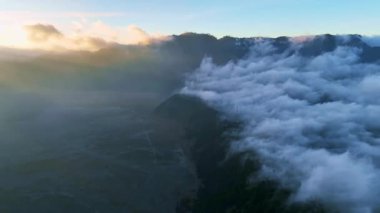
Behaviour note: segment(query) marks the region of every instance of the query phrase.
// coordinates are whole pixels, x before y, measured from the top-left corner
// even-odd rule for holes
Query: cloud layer
[[[380,181],[380,126],[377,121],[380,110],[379,94],[380,88],[380,65],[361,63],[362,49],[349,44],[351,40],[341,37],[337,38],[338,46],[335,50],[314,56],[305,50],[313,40],[328,38],[318,38],[296,39],[283,51],[270,40],[256,41],[249,57],[221,66],[215,65],[211,58],[205,58],[200,67],[187,81],[182,93],[199,96],[229,117],[242,121],[244,125],[240,139],[231,145],[231,152],[250,151],[259,155],[262,162],[261,176],[256,178],[268,178],[280,181],[284,187],[294,190],[292,202],[320,200],[329,208],[334,208],[344,212],[372,212],[379,208]]]
[[[188,77],[183,93],[198,95],[227,116],[241,120],[244,125],[240,140],[232,145],[231,152],[249,151],[259,154],[262,162],[261,177],[253,177],[253,182],[258,178],[270,178],[280,181],[284,187],[295,190],[291,201],[299,202],[317,199],[323,201],[327,207],[337,208],[343,212],[371,212],[379,208],[380,152],[379,148],[380,126],[376,119],[379,114],[380,66],[371,55],[373,50],[348,36],[334,38],[332,36],[292,38],[265,39],[238,39],[227,37],[219,40],[209,35],[186,34],[178,36],[167,42],[154,43],[162,38],[152,36],[135,26],[130,26],[126,31],[115,29],[101,23],[77,22],[73,34],[67,34],[52,25],[44,24],[28,25],[26,29],[33,47],[49,50],[70,50],[62,51],[25,50],[0,48],[0,101],[0,130],[4,142],[0,157],[10,155],[13,162],[22,162],[32,148],[44,149],[51,146],[51,140],[69,144],[65,138],[70,138],[79,144],[83,138],[88,138],[88,130],[97,138],[102,138],[104,132],[92,128],[90,120],[95,119],[104,126],[123,128],[119,111],[136,110],[143,114],[150,110],[175,91],[181,83],[183,75]],[[187,71],[195,69],[204,55],[212,56],[214,60],[206,57],[197,71],[189,77]],[[122,45],[130,41],[149,45]],[[375,38],[368,38],[366,42],[376,46]],[[81,115],[89,119],[88,123],[81,120]],[[114,135],[112,131],[105,131],[110,137]],[[247,50],[252,44],[250,54],[246,56]],[[372,63],[364,63],[364,56]],[[62,123],[70,129],[67,133]],[[97,50],[92,52],[76,50]],[[1,164],[8,165],[4,159]]]

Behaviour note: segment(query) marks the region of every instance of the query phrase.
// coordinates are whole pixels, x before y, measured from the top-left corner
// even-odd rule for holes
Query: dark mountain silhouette
[[[259,160],[253,157],[252,153],[245,155],[244,153],[229,155],[229,145],[236,136],[232,133],[239,129],[239,123],[233,121],[222,119],[218,112],[209,107],[198,98],[189,96],[179,95],[174,95],[155,109],[155,115],[161,120],[161,124],[174,122],[176,127],[182,128],[184,134],[180,142],[185,147],[188,158],[193,161],[200,184],[195,196],[183,197],[179,202],[177,208],[177,212],[252,212],[324,212],[323,206],[316,202],[289,204],[288,200],[292,192],[282,188],[275,181],[265,180],[252,184],[248,182],[252,177],[260,168],[260,164]]]

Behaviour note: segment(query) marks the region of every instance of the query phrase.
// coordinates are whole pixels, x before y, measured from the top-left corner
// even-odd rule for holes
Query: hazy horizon
[[[53,25],[64,34],[72,37],[77,36],[88,36],[99,37],[108,41],[116,41],[124,43],[135,42],[138,36],[145,36],[176,35],[186,32],[209,33],[219,38],[224,36],[243,37],[268,37],[291,36],[305,36],[323,34],[358,34],[370,36],[378,35],[379,33],[375,26],[380,19],[377,9],[380,5],[378,1],[366,0],[368,1],[340,0],[335,1],[291,0],[249,1],[245,0],[221,2],[215,1],[183,1],[179,2],[171,0],[160,1],[154,0],[141,2],[112,0],[107,2],[99,1],[80,0],[75,2],[63,0],[51,2],[31,0],[21,2],[2,0],[0,12],[0,44],[8,46],[23,45],[28,45],[25,41],[24,26],[38,24]]]

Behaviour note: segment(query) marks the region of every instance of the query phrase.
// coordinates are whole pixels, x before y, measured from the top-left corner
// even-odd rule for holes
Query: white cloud
[[[263,165],[261,177],[278,179],[284,186],[294,189],[294,201],[305,201],[313,199],[319,199],[329,206],[333,206],[344,212],[370,212],[380,206],[378,199],[380,192],[380,155],[379,138],[380,128],[377,119],[380,108],[379,98],[380,80],[379,76],[380,66],[373,64],[363,64],[359,62],[360,49],[339,46],[335,51],[312,58],[305,58],[298,55],[276,54],[272,45],[266,41],[253,48],[251,56],[238,62],[220,66],[213,64],[211,59],[205,59],[198,70],[188,80],[183,93],[199,96],[229,117],[241,120],[244,125],[240,140],[230,148],[235,152],[251,150],[260,155]],[[290,50],[296,50],[300,47],[298,42]]]

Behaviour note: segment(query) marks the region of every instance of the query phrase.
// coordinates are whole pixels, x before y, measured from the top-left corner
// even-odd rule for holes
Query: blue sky
[[[209,0],[194,0],[190,1],[180,0],[147,0],[143,1],[113,0],[60,0],[48,1],[26,0],[12,1],[0,0],[0,13],[23,11],[32,12],[36,14],[50,14],[50,16],[46,16],[44,22],[52,22],[52,24],[59,24],[71,22],[79,18],[76,16],[64,15],[56,17],[51,17],[52,13],[68,13],[75,12],[87,14],[85,18],[93,21],[100,20],[112,26],[124,26],[132,24],[139,26],[149,32],[159,32],[163,34],[177,34],[190,31],[213,34],[220,37],[224,35],[241,36],[269,36],[292,35],[305,35],[326,33],[339,34],[353,33],[373,35],[380,34],[380,29],[378,25],[380,21],[380,0],[374,0],[252,0],[227,0],[223,1]]]

